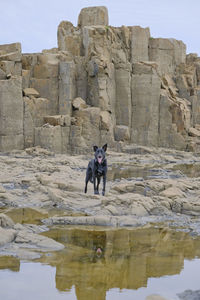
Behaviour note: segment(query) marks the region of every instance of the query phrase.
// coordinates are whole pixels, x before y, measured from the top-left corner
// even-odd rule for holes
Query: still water
[[[117,229],[77,227],[65,227],[56,227],[44,234],[64,244],[65,248],[59,252],[46,253],[38,260],[30,262],[21,262],[16,258],[0,257],[0,299],[7,300],[20,300],[44,299],[53,300],[66,299],[91,300],[95,299],[99,300],[132,299],[142,300],[151,294],[159,294],[169,299],[177,299],[176,294],[188,289],[199,290],[200,266],[200,238],[194,238],[184,232],[173,231],[162,226],[136,229]],[[100,253],[96,249],[101,249]]]

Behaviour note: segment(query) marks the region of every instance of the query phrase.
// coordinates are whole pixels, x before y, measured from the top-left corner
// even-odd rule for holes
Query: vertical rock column
[[[0,81],[0,151],[10,151],[14,149],[23,149],[24,145],[23,130],[23,109],[22,88],[21,65],[21,45],[18,43],[14,44],[2,45],[0,47],[0,69],[5,73],[5,78]]]
[[[158,146],[158,134],[159,114],[159,110],[160,92],[161,82],[154,65],[142,63],[133,63],[132,88],[132,123],[131,142],[143,145],[154,146]]]
[[[60,62],[59,65],[59,114],[70,115],[71,117],[71,103],[72,101],[75,97],[76,92],[75,83],[75,66],[73,62],[72,61],[70,62]]]
[[[150,35],[150,31],[149,28],[143,28],[139,26],[135,26],[131,27],[131,59],[132,63],[134,63],[142,61],[147,61],[149,60],[148,49]]]

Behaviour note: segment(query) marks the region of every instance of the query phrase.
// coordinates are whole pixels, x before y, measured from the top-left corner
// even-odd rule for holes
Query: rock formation
[[[123,26],[116,28],[109,25],[108,20],[108,13],[106,7],[91,7],[82,9],[79,16],[77,28],[67,21],[62,21],[58,27],[58,48],[43,51],[42,53],[26,54],[21,54],[21,45],[17,43],[0,46],[0,151],[9,151],[15,149],[22,149],[38,145],[59,153],[80,153],[87,152],[93,144],[102,144],[107,142],[110,148],[121,149],[123,145],[135,143],[145,146],[167,147],[182,150],[199,151],[200,139],[200,58],[195,54],[186,55],[186,47],[184,43],[174,39],[152,38],[149,29],[138,26]]]

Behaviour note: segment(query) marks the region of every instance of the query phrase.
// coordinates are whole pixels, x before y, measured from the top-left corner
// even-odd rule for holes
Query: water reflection
[[[111,167],[113,168],[108,168],[108,180],[114,181],[120,179],[124,178],[125,179],[132,178],[136,178],[142,180],[144,180],[156,178],[160,178],[164,179],[169,178],[179,178],[183,176],[181,173],[179,168],[171,170],[172,169],[166,169],[159,167],[155,168],[151,167],[131,166],[122,165],[118,164],[116,164]]]
[[[14,257],[6,256],[0,256],[0,270],[4,269],[8,269],[14,272],[18,272],[20,269],[20,260]]]
[[[9,209],[7,210],[5,209],[1,211],[3,212],[11,218],[14,222],[14,223],[27,224],[25,223],[34,224],[41,224],[41,221],[39,221],[43,218],[48,217],[48,214],[45,212],[39,209],[35,209],[24,207],[26,208],[19,208]]]
[[[154,228],[131,230],[102,230],[104,229],[94,230],[90,229],[58,228],[44,234],[65,244],[66,248],[62,251],[51,256],[44,256],[41,261],[56,267],[56,288],[60,291],[70,291],[74,285],[77,299],[106,299],[106,292],[114,288],[135,290],[147,286],[148,279],[152,277],[160,277],[167,275],[179,274],[183,268],[184,264],[184,259],[192,259],[200,256],[200,243],[199,239],[194,239],[184,232],[176,232],[166,229],[158,228]],[[102,250],[102,254],[96,253],[99,246]]]
[[[196,164],[179,164],[174,166],[173,169],[176,170],[180,170],[182,174],[186,175],[186,176],[191,178],[195,178],[200,176],[200,164],[198,163],[194,163]]]
[[[0,213],[4,213],[10,217],[14,222],[14,223],[27,224],[35,224],[39,225],[42,224],[41,219],[44,219],[53,216],[81,216],[86,214],[82,213],[75,213],[71,211],[54,208],[48,209],[48,211],[44,209],[36,208],[38,209],[27,207],[23,207],[25,208],[0,208]]]

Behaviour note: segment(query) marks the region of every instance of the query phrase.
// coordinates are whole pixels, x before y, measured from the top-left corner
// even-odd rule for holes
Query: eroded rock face
[[[84,152],[95,143],[108,143],[111,148],[120,149],[122,145],[134,143],[146,146],[167,147],[185,150],[199,151],[200,97],[200,58],[193,54],[186,55],[186,47],[183,42],[173,39],[153,38],[150,34],[150,29],[137,26],[128,27],[124,26],[116,28],[109,25],[107,8],[102,6],[83,8],[80,13],[77,27],[67,21],[62,21],[58,27],[58,48],[53,49],[34,54],[22,54],[20,43],[0,45],[0,151],[9,151],[13,149],[21,149],[38,145],[59,153],[77,153]],[[66,117],[67,121],[61,124],[53,121],[48,125],[47,117],[51,116],[51,120],[59,119],[58,115]]]

